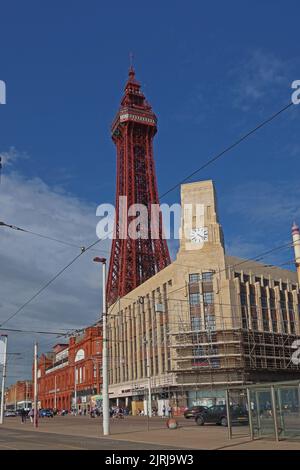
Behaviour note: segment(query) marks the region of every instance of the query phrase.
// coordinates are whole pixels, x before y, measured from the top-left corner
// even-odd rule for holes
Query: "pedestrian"
[[[165,405],[163,405],[162,410],[162,415],[164,418],[166,413],[166,409]]]
[[[34,411],[35,410],[31,409],[28,414],[28,415],[30,418],[30,422],[33,423],[34,413]]]
[[[22,408],[21,411],[21,422],[24,423],[26,422],[26,416],[27,414],[24,408]]]
[[[172,408],[169,404],[168,409],[168,417],[171,418],[172,416]]]

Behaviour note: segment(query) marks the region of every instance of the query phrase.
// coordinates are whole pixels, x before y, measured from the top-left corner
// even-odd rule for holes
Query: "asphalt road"
[[[23,432],[21,430],[5,428],[1,427],[0,432],[0,450],[159,450],[174,449],[174,447],[163,446],[141,443],[103,438],[94,438],[79,436],[42,432],[38,433],[34,431],[29,431]]]

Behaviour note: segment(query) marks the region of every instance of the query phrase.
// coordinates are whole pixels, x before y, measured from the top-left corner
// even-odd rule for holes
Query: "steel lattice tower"
[[[158,272],[170,263],[170,258],[167,243],[162,234],[162,226],[161,213],[159,217],[159,224],[156,224],[158,236],[153,238],[150,231],[151,227],[151,208],[153,204],[159,204],[153,152],[153,138],[157,130],[157,119],[141,90],[140,84],[136,81],[133,67],[131,65],[120,108],[112,124],[112,138],[116,146],[117,156],[116,205],[116,214],[107,285],[107,300],[110,305]],[[127,196],[127,209],[133,204],[142,204],[148,208],[147,225],[140,227],[141,233],[146,230],[148,234],[147,239],[145,236],[132,239],[128,234],[128,225],[133,218],[128,216],[128,211],[121,213],[120,204],[120,196]]]

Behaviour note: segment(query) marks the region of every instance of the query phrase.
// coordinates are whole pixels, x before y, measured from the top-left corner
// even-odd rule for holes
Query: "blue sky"
[[[0,186],[1,202],[6,201],[5,216],[10,218],[9,222],[61,237],[91,241],[95,238],[94,216],[97,205],[103,202],[115,202],[115,149],[110,137],[110,125],[118,107],[127,75],[130,51],[134,52],[134,62],[137,76],[159,119],[158,133],[155,139],[155,158],[160,193],[164,192],[252,127],[291,101],[291,82],[300,78],[299,35],[300,6],[298,1],[276,2],[270,0],[232,1],[167,1],[137,2],[69,1],[1,1],[0,46],[1,50],[0,77],[7,85],[7,105],[0,107],[0,151],[8,161],[4,169],[10,196]],[[214,179],[217,189],[220,214],[228,250],[231,254],[249,257],[290,240],[290,226],[294,218],[300,223],[299,195],[300,146],[299,135],[300,106],[294,106],[271,124],[257,133],[225,157],[199,174],[195,179]],[[21,290],[20,299],[9,306],[13,310],[39,286],[38,279],[46,279],[72,257],[72,252],[64,251],[50,261],[53,265],[49,272],[38,272],[29,290]],[[282,263],[292,259],[292,251],[286,251],[267,261]],[[20,238],[15,237],[11,250],[23,255]],[[165,202],[179,202],[178,189],[167,196]],[[35,206],[32,201],[39,193],[45,205]],[[53,214],[57,209],[56,220],[47,222],[48,210]],[[69,228],[64,225],[64,207],[68,212]],[[32,253],[31,261],[37,270],[42,269]],[[33,250],[43,249],[36,239]],[[29,249],[34,241],[22,239]]]

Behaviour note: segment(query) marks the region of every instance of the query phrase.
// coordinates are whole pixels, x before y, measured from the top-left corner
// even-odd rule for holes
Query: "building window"
[[[202,275],[202,281],[206,282],[208,281],[212,281],[213,277],[213,272],[203,272]]]
[[[200,274],[198,273],[192,273],[194,274],[190,274],[189,277],[189,282],[192,283],[196,283],[200,281]]]
[[[212,358],[214,359],[210,359],[210,363],[212,368],[216,368],[220,367],[220,359],[216,358]]]
[[[199,317],[191,317],[191,325],[192,331],[197,331],[201,330],[201,318]]]
[[[248,315],[247,306],[242,304],[241,310],[242,316],[242,327],[245,329],[249,328],[248,327]]]
[[[193,356],[200,357],[204,356],[205,354],[205,352],[202,346],[199,346],[193,349]]]
[[[295,322],[293,306],[289,301],[288,307],[289,305],[289,315],[290,325],[290,329],[292,334],[295,334]]]
[[[206,316],[205,314],[205,325],[207,330],[215,330],[216,328],[215,315],[211,315],[207,314]]]
[[[200,294],[198,293],[191,293],[190,296],[190,305],[200,305]]]
[[[214,295],[213,292],[207,292],[203,294],[203,296],[204,304],[213,304],[214,299]]]
[[[251,316],[252,330],[258,330],[258,319],[256,306],[252,306],[250,310],[251,312]]]

